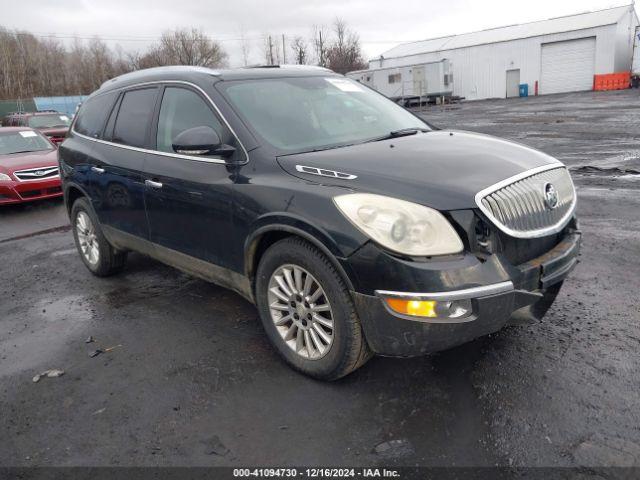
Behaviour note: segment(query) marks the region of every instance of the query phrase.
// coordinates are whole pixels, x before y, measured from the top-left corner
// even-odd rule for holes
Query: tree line
[[[229,56],[221,44],[197,29],[180,29],[163,32],[159,40],[142,52],[126,52],[119,46],[112,48],[98,37],[86,42],[76,39],[66,45],[55,39],[38,37],[28,32],[0,28],[0,99],[22,99],[38,96],[83,95],[94,91],[105,81],[121,74],[140,69],[168,65],[193,65],[217,68],[229,66]],[[296,63],[321,65],[340,73],[366,68],[358,35],[350,29],[343,20],[337,18],[331,28],[315,27],[309,40],[299,35],[288,41],[265,33],[263,57],[266,64]],[[248,65],[249,47],[243,36],[241,47],[242,57],[240,64]]]

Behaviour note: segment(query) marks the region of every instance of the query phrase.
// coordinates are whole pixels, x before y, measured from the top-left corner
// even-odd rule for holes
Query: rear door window
[[[117,117],[115,122],[112,141],[118,143],[135,147],[145,147],[147,144],[147,134],[155,105],[157,91],[157,87],[151,88],[138,89],[125,92],[121,102]]]
[[[224,142],[226,136],[222,124],[212,110],[198,94],[191,90],[179,87],[165,87],[159,114],[156,139],[158,151],[174,153],[172,146],[174,138],[182,132],[191,128],[203,126],[208,126],[215,130]]]
[[[87,100],[81,107],[77,115],[76,121],[74,125],[74,130],[78,133],[94,138],[102,138],[102,132],[107,118],[112,108],[117,95],[115,92],[112,92],[94,97]]]

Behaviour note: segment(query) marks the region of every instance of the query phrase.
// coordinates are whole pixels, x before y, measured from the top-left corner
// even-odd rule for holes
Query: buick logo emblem
[[[550,209],[555,209],[558,205],[559,200],[557,191],[554,186],[550,183],[545,183],[544,188],[544,197],[546,206]]]

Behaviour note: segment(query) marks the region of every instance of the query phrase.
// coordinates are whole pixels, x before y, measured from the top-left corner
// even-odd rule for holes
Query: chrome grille
[[[39,180],[48,179],[53,178],[59,176],[58,167],[42,167],[38,168],[27,169],[23,170],[14,172],[14,176],[20,181]]]
[[[514,237],[523,238],[539,237],[560,231],[566,224],[570,218],[575,207],[576,197],[574,186],[569,173],[566,167],[553,165],[525,173],[504,181],[479,193],[476,197],[476,201],[481,210],[504,232]],[[551,190],[550,183],[557,194],[557,205],[552,208],[553,194],[549,200],[546,191]]]

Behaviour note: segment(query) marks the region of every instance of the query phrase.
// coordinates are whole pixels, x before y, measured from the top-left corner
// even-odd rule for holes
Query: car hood
[[[35,152],[0,155],[0,171],[12,173],[13,171],[33,168],[53,166],[57,166],[58,164],[57,150],[48,150]]]
[[[357,191],[375,193],[408,200],[442,210],[476,208],[475,195],[485,188],[530,169],[559,162],[552,157],[526,146],[487,135],[461,131],[439,130],[393,139],[322,151],[282,156],[277,159],[282,168],[292,175],[317,183],[344,187]],[[305,166],[331,170],[357,176],[351,180],[320,176],[297,171],[297,166]]]

